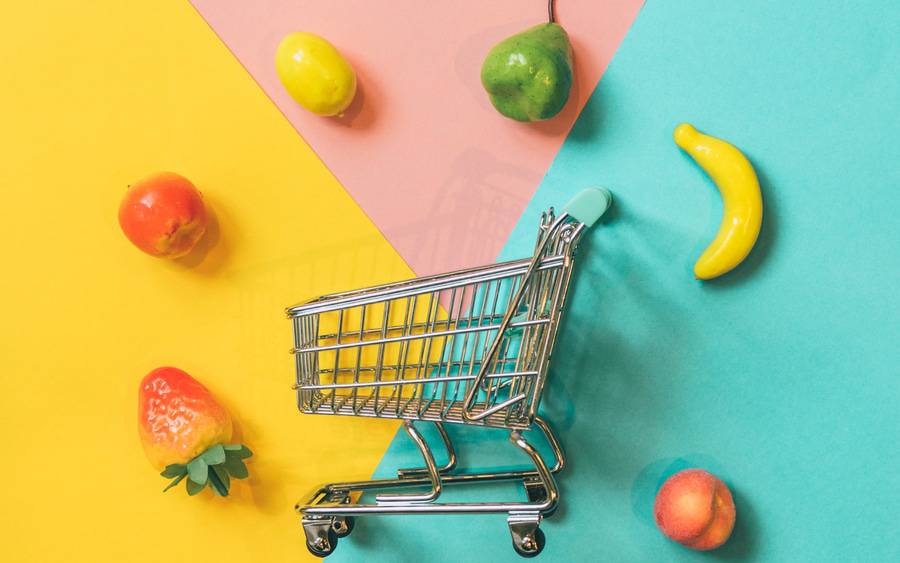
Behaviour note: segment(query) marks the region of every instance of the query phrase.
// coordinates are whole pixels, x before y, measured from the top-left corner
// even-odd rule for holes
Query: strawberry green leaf
[[[187,491],[190,496],[193,496],[197,494],[206,486],[195,483],[192,479],[186,480],[186,485]]]
[[[215,473],[215,475],[218,479],[224,485],[226,492],[230,489],[230,479],[227,470],[221,465],[217,466],[211,466],[211,470]]]
[[[187,475],[186,469],[184,472],[179,475],[164,488],[162,492],[165,492],[179,484]]]
[[[189,462],[187,465],[188,474],[191,481],[202,487],[207,483],[209,473],[208,469],[208,465],[205,461],[202,456],[198,456]]]
[[[210,486],[214,489],[216,493],[223,497],[228,496],[228,485],[220,479],[216,470],[218,468],[214,465],[209,473],[209,480]]]
[[[220,464],[225,462],[226,458],[225,450],[221,444],[217,444],[210,447],[199,456],[206,462],[206,464],[211,466]]]
[[[248,471],[244,463],[240,458],[230,456],[222,466],[226,469],[231,476],[237,479],[245,479],[248,475]]]
[[[251,457],[253,454],[251,450],[245,446],[240,444],[232,444],[224,446],[227,455],[232,456],[238,457],[240,459],[245,459]]]
[[[186,474],[187,470],[185,465],[181,464],[170,464],[159,474],[162,476],[168,478],[172,478],[180,476]]]

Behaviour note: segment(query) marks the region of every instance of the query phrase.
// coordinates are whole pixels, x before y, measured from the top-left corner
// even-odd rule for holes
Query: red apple
[[[161,172],[141,180],[130,186],[120,205],[118,216],[120,225],[127,238],[142,251],[157,257],[176,258],[187,255],[205,233],[208,222],[208,215],[201,194],[189,180],[175,173]]]
[[[669,538],[687,547],[701,551],[711,550],[724,544],[730,536],[734,526],[736,515],[735,507],[731,493],[728,488],[720,479],[702,469],[688,469],[675,474],[666,481],[657,493],[654,509],[654,516],[658,527]]]

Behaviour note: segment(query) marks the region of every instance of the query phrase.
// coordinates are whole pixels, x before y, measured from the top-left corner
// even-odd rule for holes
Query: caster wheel
[[[525,558],[530,558],[535,557],[540,554],[544,547],[546,542],[545,536],[543,532],[540,528],[534,530],[533,539],[527,538],[520,545],[514,542],[513,546],[516,552],[521,556]]]
[[[351,516],[347,516],[340,518],[335,518],[332,524],[332,529],[338,538],[343,538],[349,535],[355,527],[355,519]]]
[[[307,542],[307,547],[312,555],[323,558],[331,554],[335,549],[337,545],[338,537],[333,528],[329,528],[327,535],[327,542],[320,538],[320,543],[314,544]]]

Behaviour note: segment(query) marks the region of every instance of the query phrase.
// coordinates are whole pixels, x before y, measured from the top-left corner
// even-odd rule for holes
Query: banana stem
[[[554,4],[555,4],[554,0],[548,0],[548,15],[549,23],[555,23],[555,9]]]

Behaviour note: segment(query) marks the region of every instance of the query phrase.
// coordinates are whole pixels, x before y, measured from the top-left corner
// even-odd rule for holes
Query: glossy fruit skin
[[[481,81],[495,108],[505,116],[518,121],[528,122],[549,119],[560,112],[568,100],[573,79],[573,58],[571,44],[565,30],[556,23],[541,24],[501,41],[488,54],[481,69]]]
[[[763,204],[760,185],[754,169],[748,160],[740,150],[724,140],[699,132],[691,124],[681,123],[674,131],[674,142],[693,158],[715,183],[723,198],[723,215],[717,235],[695,263],[694,272],[696,279],[706,280],[721,276],[738,266],[752,250],[760,232],[763,214]]]
[[[357,77],[352,67],[333,45],[323,38],[311,33],[297,32],[285,36],[277,48],[275,60],[277,74],[288,92],[301,106],[318,115],[327,116],[339,115],[349,106],[355,96],[357,85]]]
[[[208,213],[200,193],[188,179],[171,172],[161,172],[143,179],[130,186],[119,207],[118,218],[122,231],[133,244],[146,253],[156,257],[179,258],[189,253],[205,233],[208,225]]]
[[[701,469],[688,469],[671,476],[658,491],[654,507],[654,517],[658,527],[669,538],[685,546],[695,550],[704,551],[719,547],[730,537],[736,518],[736,510],[730,490],[720,479]]]
[[[211,446],[221,443],[226,444],[231,440],[233,429],[232,420],[228,412],[203,385],[182,370],[172,367],[161,367],[152,371],[141,380],[139,391],[138,428],[144,450],[151,463],[160,470],[171,464],[185,464]]]

